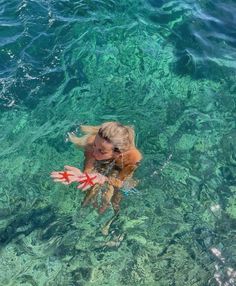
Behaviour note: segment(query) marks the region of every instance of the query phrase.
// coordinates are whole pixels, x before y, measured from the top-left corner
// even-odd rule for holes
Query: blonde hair
[[[127,151],[132,148],[136,146],[134,141],[135,137],[135,133],[133,128],[129,126],[125,126],[121,124],[118,122],[106,122],[99,126],[87,126],[83,125],[80,127],[83,132],[87,134],[79,138],[75,136],[70,137],[71,142],[79,146],[84,147],[87,145],[87,139],[92,135],[97,135],[97,133],[100,137],[113,144],[115,153],[116,152],[123,152]]]

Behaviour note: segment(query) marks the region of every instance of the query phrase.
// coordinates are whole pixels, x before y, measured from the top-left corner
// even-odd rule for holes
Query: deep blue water
[[[16,0],[6,1],[0,0],[0,159],[0,236],[1,262],[0,285],[150,285],[171,286],[236,285],[236,274],[236,131],[235,127],[236,107],[236,1],[216,1],[96,0],[63,1],[49,0]],[[81,210],[80,205],[83,195],[72,186],[68,188],[52,183],[49,176],[51,171],[61,169],[67,164],[82,167],[83,153],[67,143],[66,135],[69,130],[79,133],[79,124],[95,125],[112,119],[135,126],[137,147],[143,152],[144,160],[136,175],[140,182],[138,192],[125,196],[120,217],[115,223],[108,237],[103,237],[100,229],[109,213],[101,217],[91,208]]]

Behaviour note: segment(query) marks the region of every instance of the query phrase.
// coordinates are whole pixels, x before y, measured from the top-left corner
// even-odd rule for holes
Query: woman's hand
[[[59,182],[63,184],[68,185],[72,183],[73,182],[78,182],[81,175],[83,175],[83,174],[80,169],[76,168],[77,167],[68,166],[64,166],[64,171],[56,171],[52,172],[50,176],[54,181],[55,182]]]
[[[63,184],[68,185],[72,183],[73,182],[78,182],[80,183],[77,188],[82,189],[80,190],[85,191],[90,188],[96,184],[98,184],[103,185],[108,179],[104,176],[99,173],[82,173],[81,170],[75,167],[69,166],[64,166],[64,171],[55,171],[51,173],[51,177],[54,181],[55,182],[59,182]]]
[[[108,180],[107,177],[104,176],[99,173],[85,173],[81,175],[80,174],[78,182],[81,184],[76,188],[82,189],[80,190],[85,191],[90,188],[96,184],[102,185]]]

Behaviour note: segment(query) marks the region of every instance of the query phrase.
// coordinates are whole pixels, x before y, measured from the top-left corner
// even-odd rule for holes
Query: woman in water
[[[120,202],[122,198],[122,193],[120,189],[126,185],[132,185],[132,176],[135,170],[138,166],[142,158],[142,156],[134,144],[135,134],[133,128],[128,126],[125,126],[117,122],[107,122],[99,126],[81,126],[81,129],[86,135],[80,138],[77,137],[73,134],[69,134],[69,140],[79,147],[83,147],[85,156],[84,167],[83,172],[77,168],[69,166],[65,166],[66,171],[60,172],[52,172],[51,176],[56,182],[60,182],[65,184],[69,184],[73,182],[80,182],[79,188],[87,192],[81,206],[85,206],[91,203],[98,209],[99,213],[102,213],[112,204],[115,214],[119,212],[120,206]],[[100,204],[98,202],[98,197],[102,196]]]

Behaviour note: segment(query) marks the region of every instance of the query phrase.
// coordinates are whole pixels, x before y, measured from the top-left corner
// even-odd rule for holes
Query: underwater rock
[[[177,60],[176,61],[173,65],[173,69],[177,74],[184,75],[191,74],[189,75],[194,75],[196,72],[196,59],[194,55],[185,49],[186,50],[178,51],[176,52],[176,56]]]
[[[167,176],[172,180],[177,183],[182,183],[183,185],[187,185],[187,183],[188,179],[192,177],[189,169],[182,166],[182,165],[171,162],[168,168],[164,169],[163,172],[166,176]]]
[[[41,239],[43,240],[47,240],[54,236],[64,234],[71,229],[72,217],[67,217],[63,216],[58,219],[53,221],[49,224],[48,224],[46,228],[44,228],[41,234]]]
[[[83,282],[88,282],[91,278],[92,272],[92,268],[88,267],[80,267],[78,268],[77,268],[71,272],[72,278],[74,284],[72,285],[79,285],[77,286],[84,285]]]
[[[79,86],[79,84],[80,84],[78,79],[76,78],[71,78],[66,84],[62,92],[63,95],[67,95],[71,90]]]
[[[94,249],[114,249],[119,248],[123,240],[124,240],[125,234],[123,233],[124,234],[115,235],[109,240],[104,242],[104,241],[99,242],[95,245]]]
[[[235,195],[231,197],[229,201],[228,205],[226,209],[226,213],[232,218],[236,219],[236,195]]]
[[[136,256],[140,254],[141,253],[143,253],[145,244],[143,244],[144,240],[143,242],[142,239],[136,237],[130,236],[129,236],[127,241],[127,245],[128,247],[131,251],[133,256]]]
[[[234,166],[236,166],[236,144],[235,146],[236,138],[236,131],[234,130],[231,131],[231,132],[222,136],[222,139],[220,143],[222,149],[222,153],[223,153],[225,158],[227,158],[228,163],[229,163]]]
[[[0,219],[3,220],[1,219],[6,218],[12,215],[12,212],[10,208],[1,208],[0,211]]]
[[[218,169],[221,171],[222,176],[224,179],[229,185],[234,184],[236,183],[236,178],[234,174],[235,174],[235,170],[233,169],[236,169],[228,166],[223,166]]]
[[[177,148],[180,150],[184,150],[184,151],[192,149],[194,145],[197,140],[197,136],[189,134],[183,134],[182,137],[181,137],[176,145],[176,149]]]
[[[25,285],[38,286],[38,283],[36,283],[35,279],[30,275],[25,274],[21,276],[17,279],[20,283],[20,284]]]
[[[17,215],[12,219],[11,217],[11,222],[8,223],[6,227],[1,229],[0,232],[0,244],[4,245],[8,243],[13,239],[22,234],[27,236],[28,235],[34,230],[38,228],[42,228],[46,226],[49,222],[54,220],[55,216],[54,212],[51,207],[47,207],[43,209],[35,209],[29,212],[24,214]]]
[[[179,99],[174,99],[169,102],[168,101],[167,112],[167,124],[170,125],[176,124],[177,121],[183,113],[185,108],[185,106],[184,101],[182,101]]]
[[[148,1],[152,6],[156,8],[160,8],[165,2],[166,1],[160,0],[148,0]]]
[[[137,219],[129,220],[128,220],[124,222],[123,229],[126,230],[134,228],[140,225],[145,223],[145,222],[148,218],[149,217],[143,216]]]
[[[133,240],[140,244],[144,246],[148,243],[147,242],[146,238],[140,235],[129,235],[128,238],[129,240]]]

